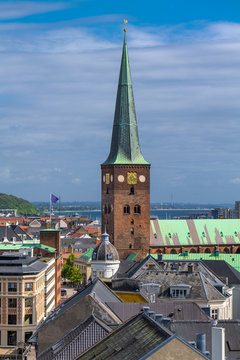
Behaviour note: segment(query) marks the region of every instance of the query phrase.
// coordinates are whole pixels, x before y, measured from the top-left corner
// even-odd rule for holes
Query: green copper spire
[[[126,31],[124,28],[124,40],[123,45],[121,65],[118,86],[113,128],[110,153],[107,159],[102,165],[115,164],[149,164],[144,158],[141,152],[139,142],[137,124],[131,77],[126,40]]]

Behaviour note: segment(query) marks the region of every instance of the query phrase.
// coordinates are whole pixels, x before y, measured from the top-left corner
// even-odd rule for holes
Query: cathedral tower
[[[120,71],[113,126],[111,146],[109,155],[106,161],[101,165],[102,175],[102,233],[106,230],[110,237],[110,240],[118,250],[121,259],[125,258],[129,253],[138,253],[145,254],[149,251],[150,237],[150,165],[144,158],[141,152],[139,142],[134,100],[128,55],[126,40],[126,31],[125,29]]]

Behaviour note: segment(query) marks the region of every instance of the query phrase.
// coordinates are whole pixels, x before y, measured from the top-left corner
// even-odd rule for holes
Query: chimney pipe
[[[206,334],[204,333],[200,333],[196,335],[196,345],[199,350],[204,354],[206,353]]]
[[[163,318],[162,321],[162,326],[163,324],[166,328],[170,328],[170,323],[171,319],[169,318]]]
[[[213,327],[212,328],[212,360],[225,360],[225,328]]]
[[[149,311],[150,308],[148,307],[143,307],[143,311],[145,315],[148,315]]]
[[[157,321],[160,325],[162,322],[163,315],[161,314],[156,314],[155,317],[156,323]]]
[[[155,312],[153,311],[149,311],[148,315],[149,315],[150,318],[155,319]]]

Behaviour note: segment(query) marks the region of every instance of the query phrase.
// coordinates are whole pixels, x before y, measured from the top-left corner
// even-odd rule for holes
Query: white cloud
[[[22,1],[2,1],[0,4],[0,20],[7,20],[20,18],[25,17],[31,15],[39,14],[48,12],[53,11],[61,10],[67,7],[67,2],[54,2]]]
[[[5,173],[3,191],[12,192],[12,185],[6,178],[12,178],[18,184],[17,191],[34,200],[41,199],[54,188],[68,200],[99,200],[100,188],[100,174],[99,165],[107,156],[109,150],[122,43],[113,38],[108,40],[83,27],[66,26],[52,30],[45,25],[31,31],[20,29],[18,33],[8,31],[1,44],[0,68],[1,160]],[[152,193],[155,201],[167,201],[173,187],[178,189],[178,195],[174,195],[176,201],[233,201],[237,196],[235,188],[229,185],[229,179],[238,179],[240,145],[239,140],[240,125],[239,120],[240,106],[239,102],[240,84],[240,46],[236,39],[239,29],[238,24],[217,24],[203,24],[202,28],[194,29],[192,33],[181,26],[182,31],[172,28],[138,29],[130,26],[127,35],[141,145],[144,156],[152,163]],[[79,193],[75,194],[72,184],[80,184]]]
[[[230,180],[230,183],[235,184],[240,184],[240,178],[238,177],[239,178],[234,178]]]

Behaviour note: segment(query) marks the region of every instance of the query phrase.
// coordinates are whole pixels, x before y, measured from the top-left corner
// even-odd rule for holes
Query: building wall
[[[25,342],[25,337],[26,333],[32,333],[38,324],[44,317],[44,299],[45,277],[45,270],[35,276],[30,276],[16,277],[6,276],[0,278],[1,286],[1,322],[0,326],[1,338],[1,346],[10,346],[8,342],[8,331],[17,331],[17,342],[21,341]],[[8,291],[8,283],[17,283],[17,292]],[[17,315],[17,324],[9,324],[9,315]],[[29,290],[25,287],[26,283],[32,283],[32,289]],[[16,300],[16,307],[11,307],[9,302]],[[25,301],[32,301],[32,305],[30,305]],[[31,319],[25,319],[25,315],[31,317]]]
[[[168,359],[175,360],[181,359],[188,360],[201,360],[205,359],[205,357],[199,353],[195,351],[187,345],[175,337],[174,339],[170,341],[165,345],[162,347],[152,355],[151,355],[146,359],[151,360],[164,360]]]
[[[74,266],[75,266],[79,269],[83,276],[83,283],[86,284],[90,278],[91,276],[91,263],[87,263],[82,260],[83,259],[75,259],[74,262]]]
[[[55,307],[59,306],[61,302],[61,241],[60,236],[61,232],[59,230],[49,229],[50,230],[46,230],[40,231],[40,243],[57,249],[56,253],[52,255],[55,259]]]
[[[121,258],[125,258],[130,253],[134,253],[139,252],[144,255],[149,251],[150,239],[150,165],[102,165],[102,231],[107,231],[110,237],[110,241],[115,245]],[[127,176],[128,172],[137,172],[137,184],[132,185],[127,183]],[[134,214],[134,205],[140,205],[141,209],[141,214]],[[130,205],[130,214],[124,214],[124,205]],[[145,178],[144,183],[139,180],[140,176]],[[119,181],[119,176],[124,178],[123,182]],[[107,174],[109,174],[109,183],[107,183]],[[134,194],[131,194],[131,188],[134,188]]]

